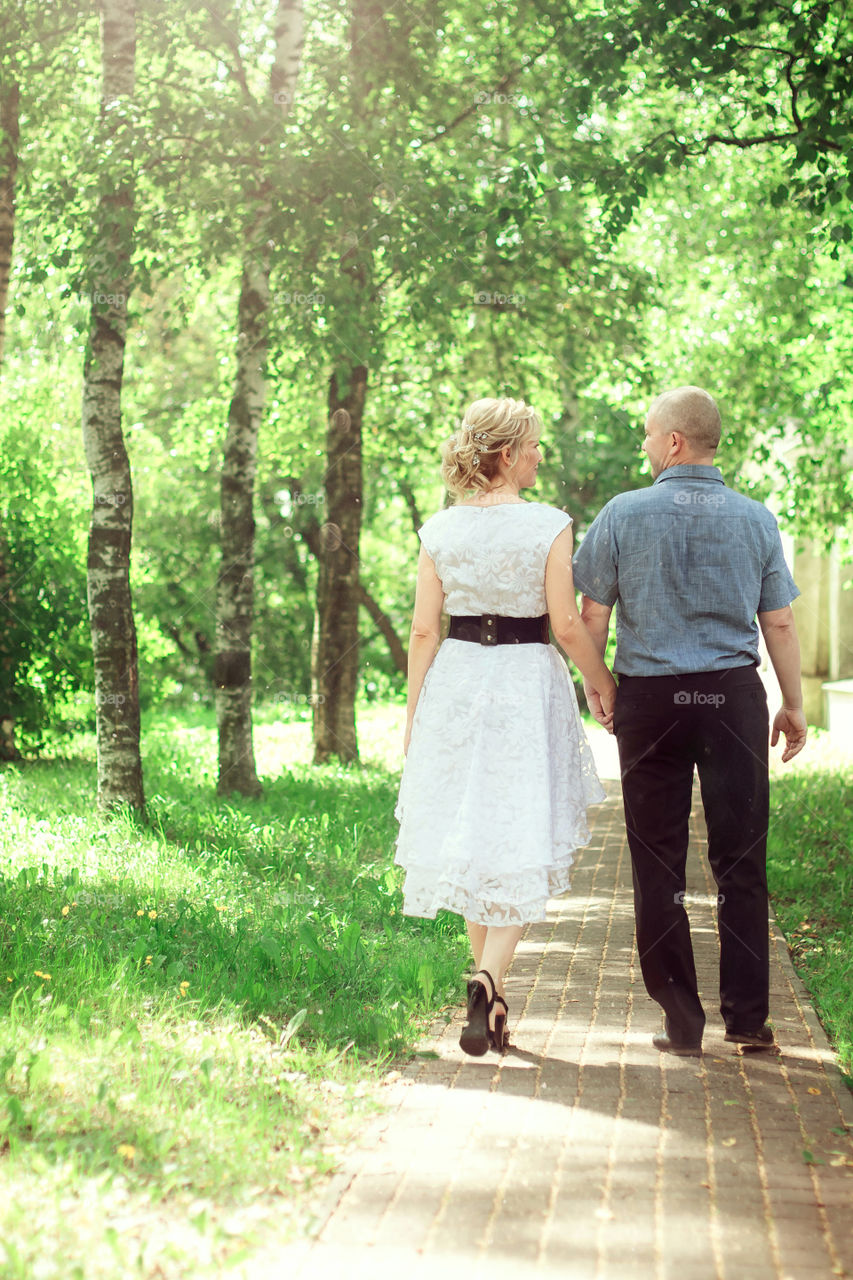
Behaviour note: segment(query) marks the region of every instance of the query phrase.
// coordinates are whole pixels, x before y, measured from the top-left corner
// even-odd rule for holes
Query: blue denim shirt
[[[800,594],[786,565],[775,517],[760,503],[726,487],[718,467],[684,463],[663,471],[649,488],[617,495],[602,509],[585,536],[573,560],[575,587],[595,602],[616,609],[616,672],[633,676],[671,675],[747,666],[759,662],[757,613],[783,608]]]

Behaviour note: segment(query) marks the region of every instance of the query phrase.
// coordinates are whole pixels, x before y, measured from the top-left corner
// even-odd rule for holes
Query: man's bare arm
[[[609,627],[611,608],[600,604],[585,596],[582,596],[581,617],[593,641],[603,658],[606,649]],[[612,731],[611,723],[612,717],[605,717],[598,693],[584,679],[583,683],[586,699],[593,717]]]
[[[786,763],[801,751],[806,741],[807,729],[802,697],[800,648],[792,609],[790,605],[782,609],[758,613],[758,620],[771,662],[780,687],[783,704],[773,721],[771,746],[776,746],[781,732],[786,742],[781,759]]]

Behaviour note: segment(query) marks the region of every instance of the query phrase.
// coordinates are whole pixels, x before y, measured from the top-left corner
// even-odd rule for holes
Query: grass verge
[[[774,777],[768,857],[769,888],[776,917],[789,945],[795,966],[813,998],[819,1017],[838,1053],[840,1064],[849,1084],[853,1087],[853,831],[853,765],[841,763],[814,767]]]
[[[236,1264],[267,1240],[299,1233],[310,1220],[313,1193],[338,1161],[341,1145],[380,1098],[379,1083],[439,1008],[459,999],[468,946],[457,917],[422,922],[402,917],[399,874],[393,865],[396,771],[381,761],[366,768],[312,768],[300,762],[307,726],[259,725],[266,794],[259,800],[215,798],[215,737],[211,725],[176,716],[151,721],[144,736],[148,823],[124,815],[108,820],[96,813],[91,743],[80,740],[78,756],[7,767],[0,772],[0,1167],[5,1193],[0,1204],[0,1271],[6,1279],[203,1276]]]

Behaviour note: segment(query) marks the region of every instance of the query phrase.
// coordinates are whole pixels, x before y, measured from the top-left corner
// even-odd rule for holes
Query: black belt
[[[549,615],[545,614],[538,617],[522,618],[486,614],[478,616],[451,616],[448,638],[468,641],[488,646],[525,643],[549,643]]]

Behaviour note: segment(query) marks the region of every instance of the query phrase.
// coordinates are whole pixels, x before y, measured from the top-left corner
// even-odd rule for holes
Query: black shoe
[[[508,1014],[508,1006],[504,998],[496,993],[492,1003],[502,1006],[502,1010],[495,1010],[495,1029],[489,1031],[490,1047],[500,1053],[504,1053],[509,1046],[509,1034],[506,1028],[506,1021]]]
[[[725,1040],[743,1045],[761,1048],[775,1048],[775,1041],[773,1029],[766,1023],[754,1032],[741,1032],[731,1029],[726,1029]]]
[[[667,1052],[679,1056],[701,1056],[702,1052],[701,1041],[693,1043],[673,1039],[666,1031],[653,1036],[652,1045],[662,1052]]]
[[[483,1056],[488,1052],[491,1041],[491,1034],[489,1026],[489,1016],[495,1001],[495,986],[494,981],[488,971],[482,970],[477,972],[487,978],[491,986],[491,996],[488,993],[485,985],[476,974],[467,982],[467,1013],[468,1021],[460,1035],[459,1043],[464,1052],[472,1056]]]

